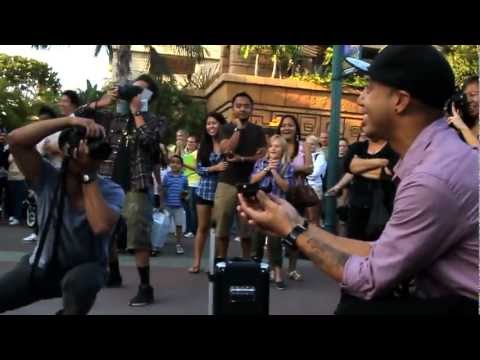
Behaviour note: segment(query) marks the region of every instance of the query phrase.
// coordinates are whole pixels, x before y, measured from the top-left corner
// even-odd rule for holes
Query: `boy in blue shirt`
[[[188,182],[186,177],[182,174],[183,166],[183,161],[181,157],[177,155],[173,155],[170,159],[170,171],[166,174],[163,182],[164,196],[166,208],[168,211],[176,227],[176,254],[184,254],[184,250],[182,244],[182,231],[185,226],[185,213],[183,205],[183,201],[185,201],[188,194]]]

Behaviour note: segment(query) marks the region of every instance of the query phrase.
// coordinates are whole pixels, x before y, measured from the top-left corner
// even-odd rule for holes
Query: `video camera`
[[[73,152],[75,148],[78,148],[80,141],[86,138],[86,128],[81,126],[73,126],[62,131],[59,137],[59,144],[60,148],[64,150],[69,157],[73,157]],[[92,159],[99,160],[103,161],[108,159],[110,155],[112,150],[110,145],[106,142],[104,136],[94,138],[87,138],[87,143],[89,150],[89,155]]]
[[[143,88],[140,87],[135,85],[130,84],[126,84],[118,87],[118,98],[125,101],[129,102],[136,96],[143,92]]]

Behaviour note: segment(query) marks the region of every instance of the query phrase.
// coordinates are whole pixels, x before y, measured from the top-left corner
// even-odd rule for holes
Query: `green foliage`
[[[444,45],[442,49],[445,54],[447,59],[451,65],[455,75],[457,85],[461,85],[466,78],[473,75],[478,75],[479,71],[479,45]]]
[[[0,79],[0,121],[2,125],[6,127],[8,131],[12,130],[27,123],[31,108],[31,105],[28,103],[20,90],[16,88],[12,88],[8,82],[4,79]]]
[[[10,130],[23,125],[27,123],[39,108],[42,103],[51,104],[55,104],[58,100],[60,92],[61,86],[56,73],[46,64],[39,61],[18,56],[9,56],[4,54],[0,54],[0,118],[3,124]]]
[[[206,107],[204,103],[196,101],[187,95],[179,88],[173,79],[168,81],[160,81],[157,83],[159,87],[159,96],[151,105],[151,111],[156,114],[167,118],[169,125],[164,143],[167,145],[174,142],[176,131],[181,128],[186,129],[190,134],[201,135],[202,131],[203,122],[206,115]]]
[[[84,104],[97,100],[103,96],[103,95],[106,91],[101,90],[97,89],[98,85],[92,86],[91,82],[87,79],[87,86],[85,90],[80,89],[76,89],[79,96],[81,105],[82,104]]]
[[[6,80],[10,86],[14,87],[22,92],[25,97],[33,100],[42,95],[54,95],[60,93],[61,85],[56,73],[45,63],[32,59],[25,58],[20,56],[9,56],[5,54],[0,54],[0,77]]]

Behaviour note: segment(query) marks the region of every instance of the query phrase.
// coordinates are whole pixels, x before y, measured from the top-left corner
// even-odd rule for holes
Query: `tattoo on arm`
[[[329,275],[341,283],[343,276],[343,272],[344,266],[350,256],[349,254],[337,249],[322,241],[315,240],[307,233],[305,233],[306,239],[307,249],[305,249],[307,254],[315,264],[323,270]]]

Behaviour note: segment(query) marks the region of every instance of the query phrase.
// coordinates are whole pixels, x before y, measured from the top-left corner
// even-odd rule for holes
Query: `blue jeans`
[[[19,181],[8,181],[7,188],[8,190],[6,195],[7,213],[8,217],[12,216],[16,218],[17,220],[21,220],[25,218],[23,211],[23,202],[27,196],[27,187],[25,181],[21,180]]]
[[[189,187],[188,190],[189,195],[188,196],[188,202],[184,203],[184,207],[186,215],[186,233],[190,233],[196,234],[197,228],[197,214],[196,207],[197,197],[196,192],[197,188]]]

